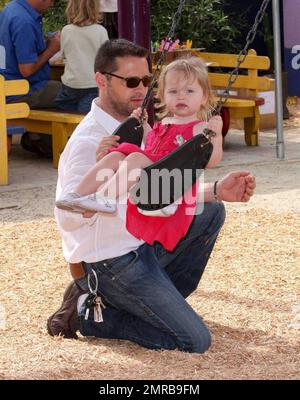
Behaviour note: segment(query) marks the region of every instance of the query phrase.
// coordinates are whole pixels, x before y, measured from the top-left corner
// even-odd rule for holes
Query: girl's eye
[[[177,91],[175,90],[169,90],[168,93],[172,94],[176,94]]]
[[[187,92],[190,93],[194,93],[194,90],[192,89],[188,89]]]

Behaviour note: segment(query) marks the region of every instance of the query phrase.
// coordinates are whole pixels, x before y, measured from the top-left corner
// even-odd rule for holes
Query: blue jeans
[[[98,96],[98,88],[77,89],[71,88],[63,84],[60,92],[56,98],[55,103],[57,107],[65,111],[75,111],[81,113],[87,114],[91,108],[91,104],[94,98]]]
[[[223,204],[218,202],[206,203],[202,214],[195,216],[194,220],[186,237],[180,242],[172,253],[168,252],[158,243],[153,246],[146,244],[123,256],[94,263],[84,263],[87,274],[92,269],[96,272],[99,284],[98,291],[106,307],[103,311],[103,323],[98,323],[93,321],[93,313],[85,320],[83,306],[79,313],[80,329],[81,335],[105,338],[113,338],[130,340],[150,349],[178,349],[183,351],[201,353],[205,352],[211,345],[211,336],[201,317],[197,314],[185,300],[197,287],[225,218],[225,209]],[[87,290],[87,278],[82,278],[76,281],[82,289]],[[91,282],[94,286],[93,274],[90,274]]]

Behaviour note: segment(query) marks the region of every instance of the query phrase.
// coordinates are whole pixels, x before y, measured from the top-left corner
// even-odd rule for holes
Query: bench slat
[[[5,95],[7,96],[20,95],[27,94],[29,90],[29,84],[27,80],[21,79],[23,80],[18,80],[4,81],[4,87]]]
[[[253,107],[257,104],[255,104],[255,100],[238,99],[232,98],[228,98],[225,104],[226,107],[231,108],[241,107],[244,108],[249,107]],[[217,98],[218,100],[218,97]]]
[[[12,119],[26,117],[28,116],[30,111],[29,106],[25,103],[12,103],[10,104],[6,104],[5,107],[5,113],[6,119]]]
[[[226,101],[229,101],[229,99],[243,100],[249,100],[254,103],[253,104],[253,105],[258,106],[264,105],[265,103],[265,99],[260,97],[247,96],[237,95],[238,96],[232,95],[224,95],[222,98],[227,98],[228,100]],[[221,98],[220,94],[218,97],[219,98]]]
[[[85,116],[86,115],[73,114],[69,113],[59,112],[44,110],[30,110],[30,112],[28,118],[31,120],[48,121],[66,123],[77,124],[81,122],[81,121]]]
[[[232,88],[243,88],[247,89],[266,90],[270,90],[270,79],[266,77],[257,77],[249,80],[249,76],[239,76],[235,82],[232,86]],[[209,78],[212,86],[225,88],[228,85],[229,74],[215,73],[209,73]]]
[[[207,62],[215,63],[222,67],[235,68],[237,63],[237,55],[231,54],[214,53],[198,52],[197,56],[201,58]],[[241,64],[241,68],[246,69],[254,69],[269,70],[270,66],[270,58],[263,56],[259,56],[250,54],[246,57],[245,61]]]

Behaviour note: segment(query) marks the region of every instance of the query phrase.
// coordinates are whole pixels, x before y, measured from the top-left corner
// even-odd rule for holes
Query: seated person
[[[45,41],[42,27],[42,14],[49,9],[53,2],[49,0],[11,0],[4,8],[0,14],[0,47],[5,50],[5,59],[0,62],[0,73],[7,80],[27,79],[30,85],[30,89],[27,95],[21,96],[11,96],[6,100],[9,102],[26,102],[30,108],[51,108],[55,107],[54,101],[61,87],[61,82],[50,80],[50,67],[48,61],[60,48],[60,36],[58,32]],[[34,143],[39,141],[43,142],[46,148],[51,138],[47,135],[26,135],[22,142],[27,144],[26,148],[33,151]]]

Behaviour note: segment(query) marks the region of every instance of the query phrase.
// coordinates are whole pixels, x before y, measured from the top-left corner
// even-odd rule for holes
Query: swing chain
[[[141,111],[142,119],[141,124],[143,121],[143,114],[145,109],[148,105],[153,89],[157,82],[157,79],[159,75],[161,67],[164,61],[166,53],[168,52],[171,46],[171,41],[174,36],[176,28],[181,18],[183,9],[185,5],[186,0],[181,0],[179,4],[178,8],[172,19],[172,24],[170,30],[164,43],[164,45],[157,63],[155,71],[152,77],[152,81],[150,86],[145,97],[141,106]]]
[[[232,86],[238,78],[239,74],[240,65],[244,62],[247,56],[249,47],[255,39],[257,33],[258,27],[262,21],[266,11],[268,5],[271,0],[263,0],[260,8],[255,18],[254,24],[248,33],[246,39],[246,43],[244,47],[240,52],[237,58],[237,64],[234,70],[231,71],[228,83],[221,96],[217,106],[213,113],[215,115],[219,115],[221,109],[224,105],[228,99],[229,92]]]
[[[270,0],[263,0],[260,8],[255,18],[254,24],[248,33],[246,38],[246,42],[244,48],[240,52],[237,58],[237,64],[234,70],[231,71],[227,86],[224,90],[213,113],[215,115],[219,115],[222,108],[228,99],[229,92],[232,86],[236,81],[239,75],[240,66],[246,59],[249,47],[253,42],[256,36],[258,28],[263,19]],[[143,115],[144,111],[148,105],[150,98],[157,81],[161,67],[164,61],[166,53],[168,52],[171,46],[171,40],[175,33],[176,28],[181,18],[183,9],[187,0],[180,0],[180,2],[177,10],[173,17],[171,27],[164,44],[161,54],[156,65],[155,71],[153,75],[151,84],[141,106],[141,125],[143,122]]]

